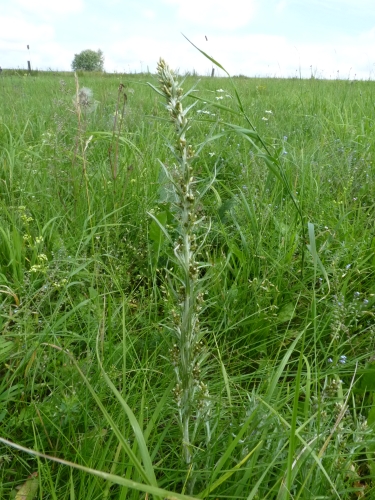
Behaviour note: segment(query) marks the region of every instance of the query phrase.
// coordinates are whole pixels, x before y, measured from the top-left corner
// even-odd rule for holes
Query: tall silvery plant
[[[173,303],[165,322],[165,326],[172,336],[172,346],[170,353],[176,377],[174,392],[182,435],[183,458],[186,464],[191,464],[194,443],[197,431],[203,419],[209,436],[209,395],[207,386],[201,378],[204,373],[203,364],[208,355],[206,345],[203,339],[204,330],[200,325],[199,318],[204,303],[204,280],[200,275],[205,263],[199,262],[199,255],[208,233],[209,228],[202,232],[198,228],[202,223],[196,212],[207,186],[198,189],[199,183],[194,174],[194,165],[195,153],[187,138],[189,127],[188,113],[192,106],[183,109],[182,101],[190,92],[184,94],[176,76],[163,59],[160,59],[157,66],[160,88],[152,87],[165,98],[167,110],[175,130],[175,144],[170,145],[174,158],[173,166],[162,165],[173,193],[173,214],[175,221],[175,237],[171,236],[166,228],[154,217],[173,247],[173,266],[166,270],[169,296]]]

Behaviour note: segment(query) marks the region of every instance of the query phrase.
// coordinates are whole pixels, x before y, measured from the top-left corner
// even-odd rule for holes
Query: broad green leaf
[[[163,211],[155,215],[155,219],[153,219],[150,225],[149,232],[149,238],[156,244],[156,248],[159,248],[165,236],[164,232],[161,230],[161,226],[165,227],[167,222],[167,212]]]
[[[24,484],[21,487],[18,491],[15,497],[15,500],[31,500],[35,499],[38,491],[39,482],[38,477],[38,473],[36,472],[32,474],[31,474]]]
[[[283,305],[280,310],[277,317],[278,321],[282,323],[291,321],[294,317],[296,308],[294,303],[290,302],[288,303]]]
[[[359,372],[361,376],[359,380],[355,386],[355,392],[361,392],[359,393],[370,392],[375,392],[375,362],[371,362],[366,364],[365,368]]]

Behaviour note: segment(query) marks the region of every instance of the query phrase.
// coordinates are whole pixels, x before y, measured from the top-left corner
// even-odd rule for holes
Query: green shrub
[[[89,49],[83,51],[78,54],[75,54],[73,61],[71,66],[74,71],[80,70],[87,71],[103,71],[104,63],[104,57],[103,52],[99,49],[95,51]]]

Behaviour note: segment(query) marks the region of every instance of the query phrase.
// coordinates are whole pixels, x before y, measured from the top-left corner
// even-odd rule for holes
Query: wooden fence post
[[[28,72],[31,73],[31,65],[30,60],[27,61],[28,67]],[[27,45],[27,48],[29,52],[30,47],[29,49],[29,45]]]

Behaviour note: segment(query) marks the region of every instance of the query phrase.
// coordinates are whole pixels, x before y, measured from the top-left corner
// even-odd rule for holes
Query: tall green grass
[[[18,486],[39,483],[35,498],[70,499],[185,498],[193,474],[195,487],[189,494],[193,498],[296,499],[371,498],[374,494],[375,466],[373,428],[375,419],[374,220],[374,82],[234,78],[235,90],[228,78],[185,78],[184,88],[197,87],[184,106],[192,105],[189,138],[198,155],[193,168],[200,179],[216,178],[197,208],[211,223],[201,259],[210,264],[200,271],[207,290],[201,320],[207,331],[203,339],[211,358],[206,361],[205,378],[210,394],[210,443],[201,429],[194,440],[194,465],[182,461],[180,425],[173,395],[174,371],[164,325],[171,320],[165,290],[172,252],[159,224],[175,231],[170,181],[159,165],[172,166],[175,160],[168,146],[176,141],[161,99],[147,84],[159,85],[152,75],[79,75],[78,85],[92,90],[92,105],[78,109],[76,83],[72,74],[37,74],[29,76],[3,72],[1,76],[0,129],[0,323],[0,498],[15,498]],[[124,107],[120,105],[121,91],[128,96]],[[269,151],[260,150],[258,135]],[[255,128],[250,135],[246,115]]]

